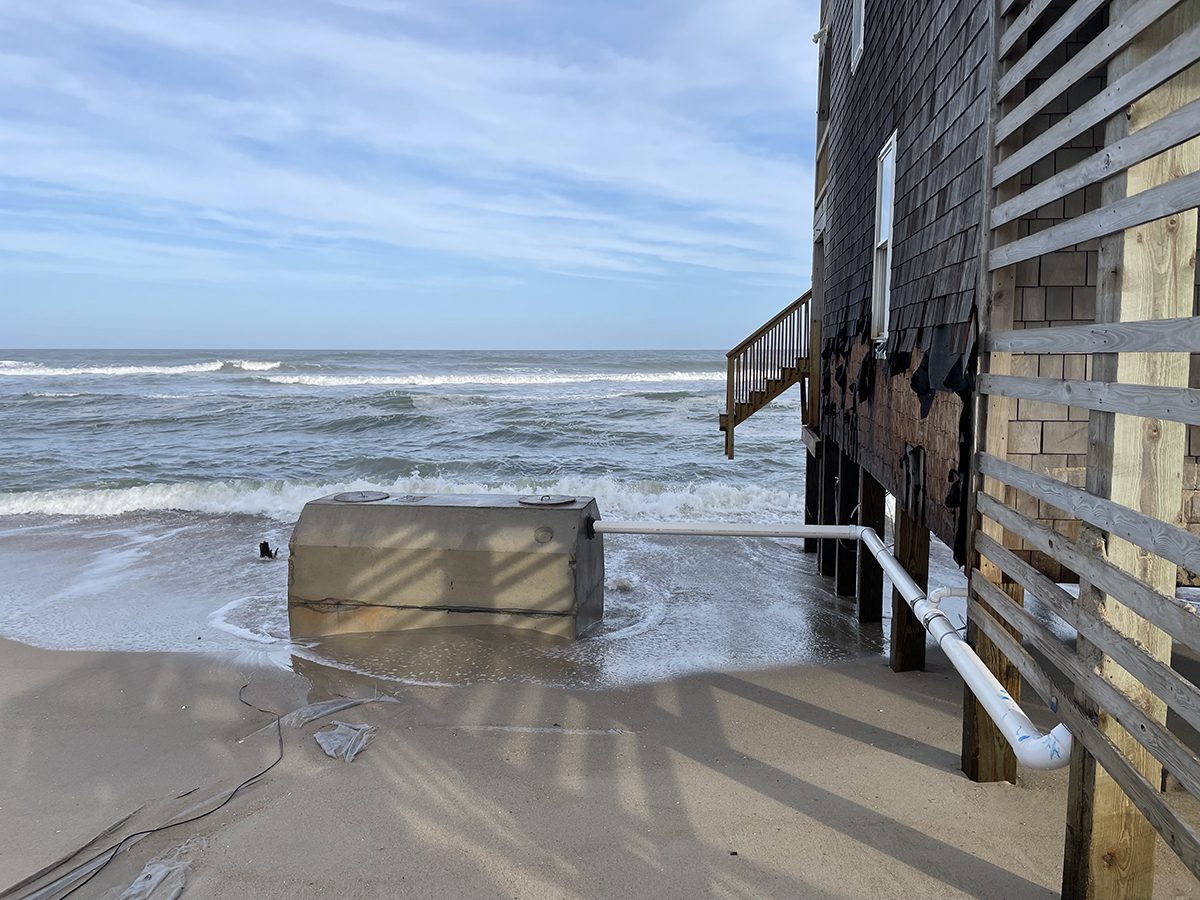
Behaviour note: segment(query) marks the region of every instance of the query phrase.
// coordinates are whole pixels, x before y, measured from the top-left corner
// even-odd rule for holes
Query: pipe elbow
[[[1070,761],[1073,738],[1069,730],[1064,725],[1059,724],[1047,734],[1022,733],[1017,735],[1016,740],[1011,741],[1016,758],[1022,765],[1041,770],[1054,770],[1066,766]]]
[[[929,603],[935,606],[940,605],[941,601],[947,597],[969,597],[969,588],[966,586],[944,586],[936,589],[928,594],[927,599]]]

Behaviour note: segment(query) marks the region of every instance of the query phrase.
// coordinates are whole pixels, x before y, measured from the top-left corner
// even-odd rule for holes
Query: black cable
[[[246,682],[238,691],[238,701],[250,708],[274,716],[277,729],[278,747],[278,754],[275,760],[265,768],[236,786],[221,803],[209,810],[187,819],[128,835],[115,844],[95,855],[75,868],[81,868],[108,854],[108,858],[85,879],[61,896],[58,900],[64,900],[82,888],[106,868],[128,841],[134,838],[152,835],[185,824],[197,821],[218,811],[228,804],[241,789],[268,773],[282,760],[284,751],[282,736],[281,714],[260,708],[244,700],[243,693],[250,683]]]
[[[836,538],[835,540],[838,546],[845,550],[845,544],[849,543],[852,548],[856,549],[860,539],[852,538]],[[851,511],[849,515],[850,520],[850,524],[857,525],[858,514],[861,508],[861,504],[857,504]]]

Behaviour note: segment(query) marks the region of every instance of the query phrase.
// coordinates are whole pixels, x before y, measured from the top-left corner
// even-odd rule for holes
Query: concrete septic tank
[[[290,541],[288,600],[291,635],[302,638],[350,633],[381,632],[459,625],[494,625],[534,630],[573,639],[582,636],[602,620],[604,575],[602,535],[589,536],[588,521],[600,518],[594,498],[454,494],[390,496],[380,492],[354,492],[323,497],[305,504]]]

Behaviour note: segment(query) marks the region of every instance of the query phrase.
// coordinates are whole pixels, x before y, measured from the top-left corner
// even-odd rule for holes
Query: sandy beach
[[[0,648],[1,818],[0,886],[6,887],[79,850],[44,883],[121,837],[212,806],[278,754],[273,718],[237,702],[239,687],[254,705],[285,713],[311,700],[387,692],[400,702],[368,703],[329,718],[376,725],[379,737],[352,763],[326,758],[312,736],[325,720],[285,731],[281,763],[213,816],[144,838],[122,853],[76,896],[115,897],[139,876],[146,862],[187,844],[188,895],[200,897],[636,897],[1055,896],[1058,890],[1066,774],[1022,771],[1020,786],[971,784],[958,770],[960,681],[935,652],[928,672],[894,675],[879,658],[750,674],[708,674],[666,683],[603,691],[490,684],[436,688],[378,682],[306,663],[301,674],[239,665],[236,657],[43,651],[6,641]],[[1196,884],[1161,843],[1155,896],[1189,897]],[[88,842],[127,816],[108,836]]]

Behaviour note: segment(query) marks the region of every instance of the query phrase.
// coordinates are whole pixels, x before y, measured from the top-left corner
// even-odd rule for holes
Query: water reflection
[[[583,687],[595,684],[601,676],[594,655],[576,652],[580,644],[540,633],[492,626],[438,628],[391,633],[334,635],[315,642],[301,655],[293,654],[293,667],[317,686],[340,682],[344,677],[337,672],[351,672],[393,682],[454,685],[480,683],[533,683]]]

